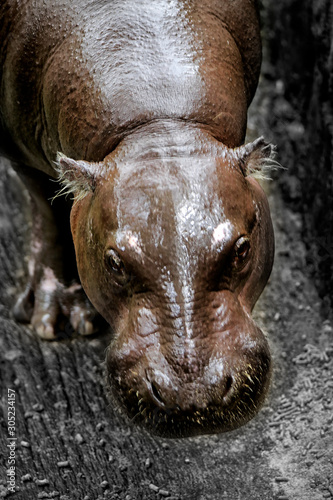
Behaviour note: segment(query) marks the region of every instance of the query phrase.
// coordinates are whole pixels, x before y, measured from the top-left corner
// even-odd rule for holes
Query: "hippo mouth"
[[[222,394],[208,397],[203,397],[194,404],[183,402],[181,406],[177,404],[166,406],[160,396],[158,388],[153,383],[150,398],[125,384],[119,382],[120,378],[113,376],[109,371],[108,380],[112,399],[117,401],[119,407],[125,414],[132,424],[145,428],[155,435],[168,438],[181,438],[199,435],[219,433],[233,430],[243,425],[253,418],[262,406],[270,384],[271,372],[271,362],[269,354],[253,367],[249,365],[246,372],[240,373],[231,379],[227,380]],[[196,388],[191,387],[191,395]]]

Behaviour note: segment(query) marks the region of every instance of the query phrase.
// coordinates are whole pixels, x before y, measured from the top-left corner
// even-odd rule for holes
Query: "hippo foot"
[[[14,317],[17,321],[31,324],[41,338],[51,340],[62,334],[69,335],[74,331],[82,335],[90,335],[96,332],[95,321],[97,313],[87,298],[81,286],[77,282],[67,287],[56,277],[50,268],[45,268],[42,277],[37,285],[34,285],[33,280],[29,281],[24,292],[19,297],[14,307],[13,312]]]

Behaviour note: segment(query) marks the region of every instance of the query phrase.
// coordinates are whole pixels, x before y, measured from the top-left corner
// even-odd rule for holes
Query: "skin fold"
[[[256,89],[261,59],[257,2],[251,0],[145,1],[34,1],[5,0],[0,7],[0,101],[1,151],[10,157],[30,192],[34,218],[28,284],[13,310],[17,320],[30,322],[42,338],[54,339],[64,317],[78,333],[89,334],[96,330],[96,309],[112,327],[113,339],[107,353],[108,378],[113,396],[131,419],[162,435],[181,436],[230,430],[246,422],[260,409],[269,385],[271,362],[267,339],[251,319],[251,312],[268,279],[273,262],[274,238],[267,200],[254,176],[273,164],[273,148],[261,138],[244,146],[247,110]],[[71,194],[72,203],[62,195],[49,202],[57,189],[51,179],[58,179],[64,194]]]

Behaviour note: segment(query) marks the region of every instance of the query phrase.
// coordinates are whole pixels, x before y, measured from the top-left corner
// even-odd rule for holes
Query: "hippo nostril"
[[[160,405],[164,406],[165,404],[160,392],[160,390],[155,382],[151,382],[151,392],[153,396],[157,401]]]
[[[233,392],[234,382],[233,377],[229,375],[225,378],[223,390],[223,399],[225,404],[227,404],[230,400],[230,398]]]
[[[226,396],[229,392],[232,387],[233,383],[233,379],[232,376],[227,376],[226,379],[224,391],[224,396]]]
[[[156,382],[150,382],[151,391],[150,391],[153,397],[160,407],[165,405],[163,398],[161,394],[161,391]]]
[[[207,393],[209,398],[212,404],[218,404],[223,402],[223,405],[228,405],[235,394],[235,391],[237,388],[236,378],[235,380],[234,374],[231,370],[226,371],[221,360],[216,360],[207,367],[205,374],[204,382],[207,389]]]
[[[164,409],[170,406],[170,397],[172,397],[173,391],[173,385],[168,375],[158,370],[150,368],[146,370],[146,386],[148,390],[150,397],[154,402],[158,406]]]

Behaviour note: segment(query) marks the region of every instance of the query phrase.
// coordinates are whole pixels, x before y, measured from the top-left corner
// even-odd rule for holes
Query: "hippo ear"
[[[56,164],[56,170],[58,174],[58,180],[62,185],[62,189],[57,193],[56,197],[62,195],[72,195],[75,201],[78,201],[82,199],[89,193],[94,192],[97,182],[97,181],[105,167],[103,163],[94,163],[81,160],[77,161],[69,158],[58,152]]]
[[[251,175],[260,178],[270,178],[267,174],[270,171],[275,170],[281,166],[275,159],[276,154],[274,145],[266,142],[263,137],[261,137],[252,142],[235,149],[238,159],[240,168],[245,177]]]

